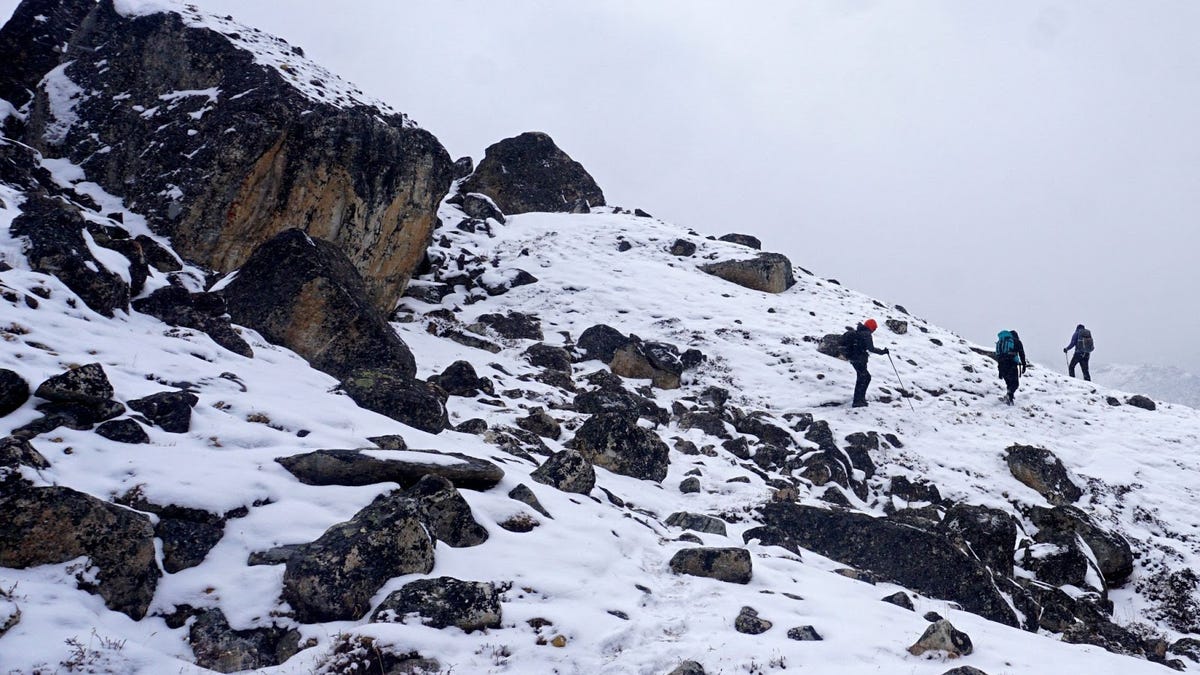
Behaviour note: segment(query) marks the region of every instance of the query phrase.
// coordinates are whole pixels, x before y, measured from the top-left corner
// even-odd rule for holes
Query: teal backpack
[[[1002,361],[1006,360],[1019,361],[1017,352],[1015,339],[1011,331],[1006,330],[998,333],[998,337],[995,348],[995,354],[997,361]]]

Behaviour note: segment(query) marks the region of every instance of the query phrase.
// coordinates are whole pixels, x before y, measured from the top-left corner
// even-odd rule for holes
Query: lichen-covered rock
[[[698,547],[679,550],[671,559],[669,565],[672,573],[711,578],[730,583],[748,584],[752,577],[752,560],[748,550],[740,548],[715,548]]]
[[[669,467],[669,447],[653,432],[638,426],[636,416],[620,413],[612,414],[606,413],[591,416],[577,431],[569,446],[578,451],[593,464],[623,475],[660,482],[665,478]]]
[[[113,397],[114,390],[99,362],[76,367],[50,378],[40,384],[35,391],[36,396],[57,403],[76,403],[88,406],[101,405]]]
[[[689,257],[695,254],[697,248],[696,244],[684,239],[676,239],[669,250],[672,255],[680,257]]]
[[[539,513],[549,518],[553,518],[540,502],[535,494],[529,487],[522,483],[509,491],[508,497],[525,504],[529,506]]]
[[[592,207],[605,205],[603,193],[583,167],[559,149],[548,135],[538,132],[526,132],[515,137],[503,140],[488,147],[474,172],[460,188],[465,195],[474,192],[486,194],[506,214],[512,215],[529,212],[571,212],[579,206]]]
[[[416,613],[420,624],[440,629],[453,626],[467,632],[501,627],[502,613],[499,594],[493,583],[464,581],[445,576],[432,579],[424,579],[411,582],[389,595],[372,613],[371,622],[395,622],[404,623],[407,615]]]
[[[565,492],[588,494],[595,485],[595,472],[591,463],[580,452],[568,449],[551,455],[545,462],[529,475],[532,479]]]
[[[281,664],[299,651],[300,634],[297,630],[274,626],[244,630],[232,630],[222,610],[213,608],[198,612],[188,631],[188,641],[199,666],[222,673],[228,673],[265,668]]]
[[[423,476],[432,475],[443,477],[456,487],[483,491],[494,487],[504,476],[503,469],[491,462],[458,453],[444,453],[432,450],[416,450],[389,452],[369,448],[359,449],[326,449],[277,458],[278,462],[302,482],[311,485],[365,485],[386,482],[395,482],[406,488],[415,485]]]
[[[1046,449],[1020,445],[1014,445],[1007,448],[1005,459],[1013,476],[1019,481],[1037,492],[1053,505],[1066,505],[1078,501],[1083,494],[1081,489],[1072,482],[1064,465],[1052,452]]]
[[[699,514],[684,512],[674,512],[665,520],[666,524],[672,526],[704,533],[726,536],[727,532],[725,522],[715,517]]]
[[[428,572],[433,568],[434,556],[433,543],[412,500],[398,490],[380,496],[348,521],[332,526],[316,541],[300,546],[287,561],[283,581],[282,597],[292,608],[298,621],[304,623],[359,619],[369,610],[371,597],[390,579],[399,575]]]
[[[700,270],[749,289],[772,293],[782,293],[795,284],[791,263],[786,256],[776,253],[762,253],[753,259],[723,261],[702,265]]]
[[[502,224],[506,222],[505,216],[498,206],[486,195],[479,193],[469,193],[462,196],[461,208],[468,216],[481,220],[491,218]]]
[[[406,495],[415,501],[422,521],[434,538],[456,548],[476,546],[485,542],[488,538],[487,530],[474,519],[470,506],[450,481],[440,476],[426,475],[408,490]]]
[[[953,658],[969,655],[973,652],[973,646],[970,638],[967,634],[957,630],[949,621],[943,619],[933,623],[927,628],[917,642],[908,648],[909,653],[915,656],[919,656],[929,651],[940,651]]]
[[[735,630],[740,633],[752,635],[757,635],[768,631],[773,626],[772,622],[766,620],[759,617],[757,610],[748,606],[743,606],[734,621]]]
[[[350,373],[342,382],[342,388],[359,406],[384,415],[420,430],[436,434],[447,428],[448,420],[443,391],[433,385],[409,378],[403,372],[373,368],[363,368]]]
[[[680,377],[685,368],[679,352],[674,346],[664,343],[631,339],[615,351],[608,363],[614,374],[633,379],[650,379],[655,387],[662,389],[678,389],[681,382]]]
[[[798,641],[821,641],[825,638],[811,625],[805,625],[791,628],[787,632],[787,638]]]
[[[161,574],[155,558],[154,531],[149,519],[144,515],[65,487],[32,487],[0,497],[0,511],[6,515],[0,519],[0,567],[23,569],[39,565],[61,563],[86,555],[96,570],[94,578],[84,573],[79,576],[80,586],[101,596],[109,608],[139,620],[145,616]]]
[[[173,433],[187,433],[190,429],[192,408],[200,401],[196,395],[186,391],[174,391],[172,392],[161,392],[139,399],[129,401],[129,407],[142,414],[153,423],[166,431]]]
[[[98,435],[117,442],[131,444],[145,444],[150,442],[150,438],[142,426],[132,419],[120,419],[107,421],[99,425],[95,430]]]
[[[29,384],[17,373],[11,370],[0,368],[0,417],[4,417],[21,407],[30,398],[30,391]]]

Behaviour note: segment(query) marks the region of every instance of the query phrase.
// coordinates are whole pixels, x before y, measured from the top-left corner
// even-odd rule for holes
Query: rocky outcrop
[[[467,632],[501,627],[502,614],[499,593],[492,583],[464,581],[445,576],[436,578],[417,580],[390,594],[372,613],[371,622],[394,622],[405,623],[407,615],[416,614],[420,624],[440,629],[453,626]]]
[[[671,559],[669,565],[672,573],[711,578],[730,583],[748,584],[752,577],[752,563],[749,551],[739,548],[708,548],[699,547],[679,550]]]
[[[503,140],[487,148],[483,159],[460,189],[463,194],[482,193],[488,196],[504,214],[512,215],[528,212],[575,212],[592,207],[605,205],[603,193],[583,167],[558,148],[548,135],[538,132],[526,132],[515,137]]]
[[[145,616],[161,574],[155,558],[154,530],[147,516],[65,487],[41,487],[17,491],[0,498],[0,511],[6,515],[0,521],[0,567],[23,569],[39,565],[62,563],[86,555],[95,571],[94,575],[82,571],[77,578],[80,587],[100,595],[110,609],[124,613],[137,621]]]
[[[303,483],[311,485],[364,485],[387,482],[395,482],[406,488],[414,485],[425,476],[431,475],[445,478],[456,487],[483,491],[494,487],[504,476],[503,470],[493,463],[458,453],[446,453],[430,450],[417,450],[394,452],[368,449],[329,449],[277,458],[278,462]]]
[[[762,253],[754,258],[743,260],[732,260],[716,262],[700,266],[701,270],[725,280],[750,289],[771,293],[782,293],[795,284],[791,262],[787,257],[777,253]]]
[[[591,416],[579,429],[568,445],[578,451],[592,463],[619,474],[660,482],[666,477],[669,465],[669,447],[653,432],[638,426],[636,416],[625,413],[606,413]]]
[[[1039,493],[1052,505],[1066,505],[1078,501],[1083,494],[1081,489],[1073,483],[1063,463],[1048,449],[1019,445],[1013,445],[1006,449],[1005,459],[1013,476],[1019,481]]]
[[[303,59],[298,51],[224,18],[210,17],[202,28],[194,8],[132,17],[122,16],[110,2],[70,1],[52,13],[69,20],[43,29],[36,13],[20,12],[0,40],[0,63],[23,63],[23,70],[6,78],[9,90],[43,81],[32,100],[25,141],[50,157],[64,156],[84,167],[89,179],[125,199],[127,207],[140,213],[186,257],[224,273],[242,266],[256,247],[287,228],[300,227],[343,248],[368,283],[369,297],[377,309],[390,309],[420,261],[436,220],[436,207],[451,183],[451,159],[437,140],[402,116],[369,103],[336,77]],[[21,41],[48,31],[53,42],[36,48],[37,59],[23,59]],[[251,50],[271,53],[257,59]]]
[[[316,368],[341,379],[362,368],[387,368],[410,380],[415,375],[416,367],[413,354],[388,324],[384,315],[369,300],[363,279],[344,253],[331,242],[311,238],[298,229],[288,229],[257,248],[223,291],[233,322],[253,328],[269,341],[292,349]]]
[[[0,368],[0,417],[4,417],[21,407],[30,398],[30,391],[29,384],[18,374],[11,370]]]

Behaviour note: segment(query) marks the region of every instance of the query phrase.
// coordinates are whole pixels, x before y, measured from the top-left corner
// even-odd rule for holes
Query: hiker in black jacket
[[[998,366],[999,377],[1004,380],[1007,388],[1006,401],[1009,405],[1013,405],[1015,393],[1019,386],[1019,376],[1023,374],[1027,367],[1027,360],[1022,343],[1016,331],[1009,330],[998,333],[996,347],[994,353]]]
[[[1082,374],[1085,381],[1090,381],[1089,363],[1090,355],[1094,349],[1094,343],[1091,333],[1083,324],[1078,324],[1068,346],[1063,349],[1064,354],[1074,348],[1075,352],[1069,364],[1069,375],[1075,378],[1075,369],[1077,365],[1081,366]]]
[[[869,319],[857,325],[855,329],[843,335],[843,341],[844,353],[855,369],[857,376],[852,407],[864,407],[868,405],[865,396],[871,377],[867,369],[867,365],[870,353],[885,355],[889,353],[888,348],[878,349],[873,345],[872,333],[876,330],[878,323],[873,319]]]

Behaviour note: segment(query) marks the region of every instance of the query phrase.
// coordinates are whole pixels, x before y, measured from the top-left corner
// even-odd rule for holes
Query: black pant
[[[1069,373],[1071,377],[1075,377],[1075,368],[1077,364],[1081,367],[1083,377],[1086,381],[1090,381],[1089,363],[1090,353],[1080,353],[1077,349],[1069,365]]]
[[[867,369],[867,359],[851,361],[857,373],[853,402],[856,404],[866,404],[865,394],[871,380],[871,376]]]
[[[1015,393],[1019,386],[1019,379],[1018,364],[1014,361],[1006,361],[999,364],[999,375],[1004,381],[1007,387],[1007,393],[1010,397]]]

